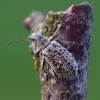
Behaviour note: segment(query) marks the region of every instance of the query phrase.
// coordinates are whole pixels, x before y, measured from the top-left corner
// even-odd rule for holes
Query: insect
[[[35,56],[36,55],[37,58],[37,55],[41,54],[43,56],[42,63],[42,69],[44,69],[44,65],[45,61],[50,65],[52,70],[55,75],[56,73],[56,77],[57,75],[59,79],[60,78],[63,77],[68,79],[71,80],[75,79],[76,75],[77,77],[77,72],[78,68],[77,63],[72,54],[68,51],[61,45],[56,41],[54,40],[57,35],[58,30],[59,30],[61,25],[59,24],[56,30],[56,31],[52,37],[50,38],[49,39],[40,35],[34,34],[30,35],[28,38],[30,41],[35,42],[35,43],[38,47],[40,50],[36,52]]]
[[[54,74],[55,76],[56,74],[57,78],[61,78],[61,77],[69,79],[67,80],[72,80],[76,78],[78,69],[78,66],[76,61],[72,54],[68,51],[61,45],[55,40],[54,40],[56,36],[57,38],[57,33],[61,26],[61,24],[59,24],[53,36],[49,38],[49,39],[45,37],[38,34],[32,34],[28,37],[28,41],[29,40],[33,42],[38,46],[39,50],[35,52],[35,57],[39,57],[38,56],[40,53],[43,57],[42,62],[42,68],[44,71],[44,65],[46,61],[51,67],[52,71]],[[12,42],[8,42],[8,44],[14,42],[16,41],[10,41]],[[27,39],[22,39],[24,40],[15,40],[18,41],[22,41]]]

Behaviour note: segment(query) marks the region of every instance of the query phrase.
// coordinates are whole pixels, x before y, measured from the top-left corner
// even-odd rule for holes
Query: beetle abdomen
[[[43,53],[45,59],[47,62],[51,67],[53,71],[57,74],[58,78],[62,77],[64,78],[71,79],[69,80],[75,79],[75,76],[76,78],[78,68],[77,63],[72,54],[68,51],[62,46],[58,43],[56,41],[52,41],[42,52],[42,55]]]

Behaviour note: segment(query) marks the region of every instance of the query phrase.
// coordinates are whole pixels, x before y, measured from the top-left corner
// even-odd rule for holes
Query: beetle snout
[[[30,39],[32,38],[28,37],[29,40],[32,40]]]
[[[30,37],[28,37],[28,40],[32,41],[32,38]]]
[[[28,38],[29,41],[35,41],[35,37],[32,35],[31,34]]]
[[[29,37],[27,38],[31,41],[35,41],[35,38]]]

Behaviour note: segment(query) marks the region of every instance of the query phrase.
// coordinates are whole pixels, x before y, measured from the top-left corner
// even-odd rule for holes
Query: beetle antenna
[[[58,32],[61,26],[61,24],[58,24],[58,26],[55,32],[54,31],[54,35],[48,39],[51,41],[54,39],[55,39],[56,35],[57,37],[57,32]]]
[[[10,41],[6,43],[9,44],[10,44],[14,42],[19,42],[23,41],[28,40],[27,37],[26,39],[16,40]]]

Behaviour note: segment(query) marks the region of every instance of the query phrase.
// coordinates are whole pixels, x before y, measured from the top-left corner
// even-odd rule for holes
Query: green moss
[[[66,95],[66,90],[65,92],[64,90],[60,92],[60,98],[65,98],[67,94]]]
[[[43,31],[43,36],[49,37],[53,35],[53,34],[56,30],[58,25],[59,24],[63,22],[63,18],[62,17],[59,13],[54,13],[56,12],[49,11],[45,20],[46,24],[44,25],[42,29]],[[59,33],[61,32],[59,31],[58,31]]]
[[[39,72],[39,70],[40,63],[39,59],[35,59],[34,66],[35,66],[34,69],[36,72]]]
[[[33,53],[34,48],[31,44],[29,47],[29,52],[33,55],[34,55],[34,51]]]

